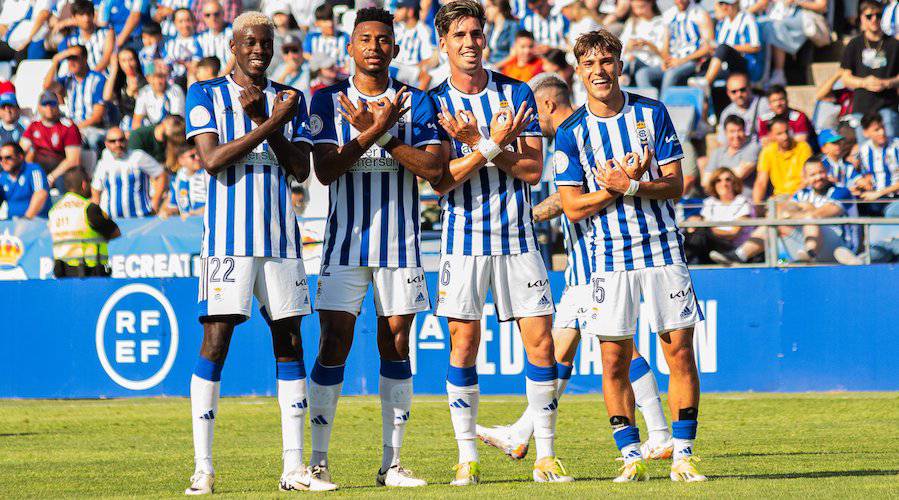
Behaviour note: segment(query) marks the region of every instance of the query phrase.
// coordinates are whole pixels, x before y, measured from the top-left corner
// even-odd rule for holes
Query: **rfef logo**
[[[178,327],[176,315],[168,299],[157,289],[145,284],[130,284],[120,288],[109,297],[100,312],[96,327],[96,347],[99,360],[105,371],[115,383],[129,390],[145,390],[154,387],[164,380],[175,361],[178,345]]]

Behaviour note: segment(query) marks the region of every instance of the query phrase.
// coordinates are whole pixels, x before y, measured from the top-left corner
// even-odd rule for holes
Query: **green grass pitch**
[[[899,393],[838,393],[830,394],[715,394],[703,395],[697,448],[702,470],[711,480],[703,484],[674,484],[667,479],[669,462],[651,462],[649,483],[611,484],[619,465],[600,396],[567,396],[561,401],[556,450],[577,481],[569,485],[537,485],[530,480],[532,456],[518,463],[481,444],[482,485],[459,490],[447,486],[457,456],[445,397],[417,397],[414,401],[402,462],[432,484],[426,488],[400,492],[374,487],[375,473],[380,461],[380,410],[376,397],[348,397],[341,399],[331,446],[332,472],[341,489],[332,496],[382,496],[512,498],[563,496],[581,498],[608,496],[646,497],[867,498],[899,498]],[[188,399],[178,398],[85,401],[0,400],[0,497],[180,497],[193,468]],[[219,497],[288,497],[310,493],[279,494],[276,487],[280,471],[280,425],[276,398],[224,398],[221,403],[214,449]],[[511,422],[524,406],[524,397],[483,397],[480,408],[479,422],[487,425]]]

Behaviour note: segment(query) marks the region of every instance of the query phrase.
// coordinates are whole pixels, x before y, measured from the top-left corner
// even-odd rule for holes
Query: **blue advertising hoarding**
[[[893,368],[899,352],[890,313],[899,298],[898,271],[892,266],[698,270],[692,272],[696,290],[707,319],[697,329],[696,348],[703,391],[780,391],[899,390],[899,381]],[[132,280],[118,279],[0,282],[3,349],[0,353],[0,397],[39,398],[75,398],[186,395],[202,334],[196,318],[196,279],[190,278]],[[275,379],[270,334],[259,313],[237,328],[223,374],[223,395],[275,394]],[[487,394],[523,393],[525,353],[514,323],[498,323],[489,303],[485,313],[478,367],[482,391]],[[447,322],[426,312],[416,316],[411,352],[416,394],[444,394],[449,344]],[[376,394],[379,365],[375,335],[375,316],[371,298],[367,298],[357,323],[355,342],[347,365],[344,394]],[[568,388],[571,393],[598,392],[602,386],[599,342],[585,337],[575,361],[575,373]],[[641,323],[637,331],[637,345],[657,374],[662,391],[667,387],[667,368],[659,350],[657,337]],[[313,314],[303,320],[302,331],[306,366],[313,364],[318,342],[318,316]],[[565,286],[562,273],[549,274],[556,302]],[[431,297],[436,297],[436,273],[426,275]],[[310,286],[315,289],[317,276],[310,276]]]

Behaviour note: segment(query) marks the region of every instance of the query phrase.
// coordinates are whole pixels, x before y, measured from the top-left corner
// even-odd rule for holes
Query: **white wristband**
[[[630,182],[628,189],[623,193],[626,196],[634,196],[637,192],[639,188],[640,184],[638,180],[631,179]]]
[[[375,142],[377,145],[381,147],[385,147],[393,137],[390,133],[384,133],[383,135],[378,138]]]
[[[493,141],[490,138],[482,137],[479,142],[477,146],[477,150],[489,161],[491,161],[502,152],[502,149]]]

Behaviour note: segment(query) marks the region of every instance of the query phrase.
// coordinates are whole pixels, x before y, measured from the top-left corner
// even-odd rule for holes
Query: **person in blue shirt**
[[[19,217],[30,219],[37,217],[47,217],[49,206],[47,202],[49,196],[47,179],[41,167],[32,163],[26,163],[24,151],[18,143],[9,142],[0,147],[0,165],[2,169],[0,173],[0,191],[7,204],[7,218]]]
[[[19,142],[24,134],[25,129],[21,122],[20,116],[21,112],[14,92],[8,92],[0,95],[0,144],[4,144],[8,142]]]

